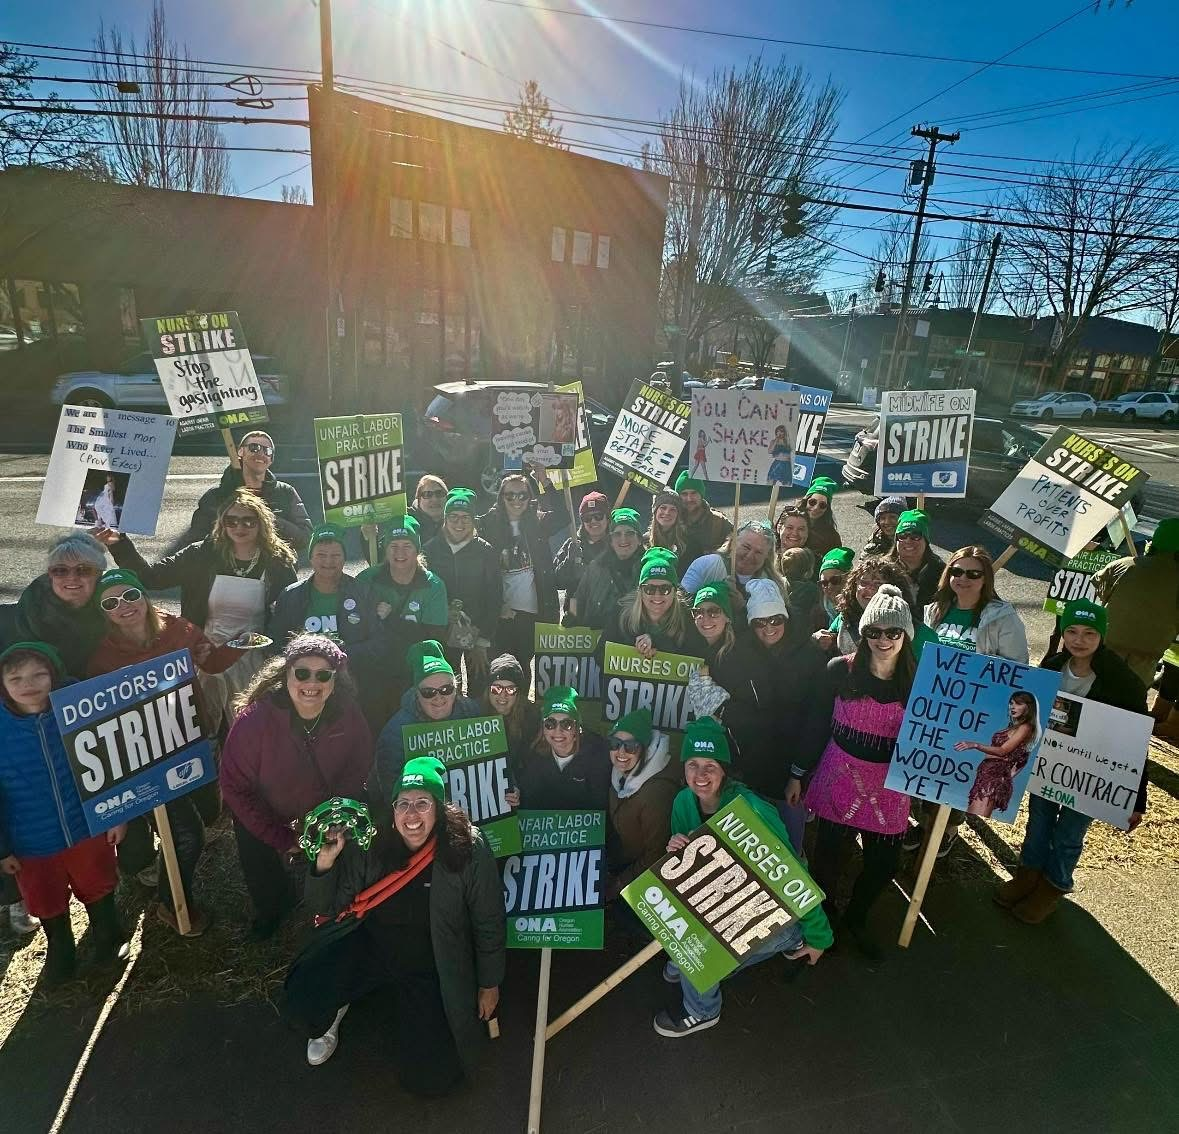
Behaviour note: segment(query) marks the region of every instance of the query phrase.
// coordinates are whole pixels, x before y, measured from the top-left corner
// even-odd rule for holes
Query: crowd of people
[[[744,965],[779,955],[810,965],[836,943],[878,959],[885,949],[870,916],[906,852],[919,846],[933,812],[883,785],[922,649],[932,643],[1029,663],[1028,639],[1017,608],[1000,597],[989,551],[971,544],[942,559],[932,550],[930,517],[896,496],[879,501],[872,538],[858,555],[843,543],[831,510],[836,484],[820,477],[775,516],[734,525],[706,502],[706,484],[685,473],[652,500],[649,524],[596,489],[581,497],[575,528],[554,555],[550,545],[568,522],[563,507],[545,508],[543,470],[505,475],[490,509],[480,513],[475,491],[423,476],[406,515],[374,532],[376,559],[355,578],[345,571],[347,533],[329,524],[313,526],[296,490],[270,473],[275,442],[263,432],[243,436],[237,464],[199,502],[186,546],[153,564],[113,526],[68,534],[52,546],[45,570],[0,617],[0,875],[13,929],[47,936],[46,979],[64,982],[77,971],[69,897],[87,906],[100,964],[126,957],[128,937],[113,900],[120,875],[152,886],[159,920],[177,933],[198,938],[214,916],[197,887],[206,829],[226,808],[252,909],[251,939],[270,939],[297,907],[315,928],[286,976],[285,1015],[305,1036],[312,1066],[332,1056],[348,1004],[381,985],[397,991],[397,1072],[412,1091],[443,1093],[468,1073],[497,1004],[504,970],[505,911],[496,863],[479,828],[447,797],[445,768],[432,757],[407,758],[403,727],[496,714],[504,719],[511,779],[507,802],[518,808],[600,810],[607,815],[605,898],[615,906],[614,924],[635,928],[617,899],[623,888],[733,798],[742,797],[808,868],[827,896],[822,906],[761,944]],[[189,919],[182,926],[149,820],[138,818],[91,838],[49,699],[54,688],[186,648],[199,669],[203,726],[218,748],[219,781],[166,805]],[[1042,660],[1073,694],[1143,713],[1156,664],[1176,638],[1179,520],[1165,520],[1144,556],[1112,563],[1098,580],[1103,603],[1069,602],[1059,623],[1062,648]],[[687,693],[694,712],[676,749],[645,707],[593,728],[575,687],[534,688],[535,626],[555,622],[592,629],[648,658],[661,650],[703,659]],[[1043,921],[1071,888],[1090,820],[1062,805],[1033,798],[1019,868],[994,899],[1028,925]],[[305,815],[335,796],[367,801],[376,835],[367,850],[334,828],[310,862],[298,843]],[[719,986],[701,993],[669,963],[664,977],[682,987],[681,1010],[655,1016],[655,1031],[674,1039],[717,1024],[723,1003]],[[160,608],[151,592],[179,588],[179,615]],[[963,816],[956,812],[939,854],[948,854]],[[1011,747],[1027,742],[1013,716]],[[1133,822],[1145,811],[1145,771]]]

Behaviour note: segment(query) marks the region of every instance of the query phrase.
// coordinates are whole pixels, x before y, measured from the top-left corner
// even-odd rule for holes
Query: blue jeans
[[[733,973],[739,972],[777,954],[794,952],[803,945],[804,940],[800,922],[794,921],[764,941],[755,949],[745,956]],[[665,968],[669,975],[673,973],[679,976],[685,1013],[700,1019],[709,1019],[720,1015],[722,1004],[722,995],[719,983],[702,993],[696,990],[670,961]]]
[[[1029,818],[1021,855],[1021,865],[1041,871],[1052,885],[1065,892],[1073,890],[1073,871],[1082,853],[1085,836],[1092,819],[1069,808],[1034,795],[1029,795]]]
[[[804,840],[808,809],[804,804],[790,805],[783,799],[772,801],[781,818],[789,836],[791,847],[797,859],[805,866],[807,862]]]

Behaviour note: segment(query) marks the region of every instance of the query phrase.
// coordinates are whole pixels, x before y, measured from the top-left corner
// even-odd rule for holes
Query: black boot
[[[116,909],[114,893],[112,893],[99,900],[86,906],[90,922],[96,960],[97,964],[105,964],[115,961],[126,961],[129,956],[128,936]]]
[[[42,926],[47,936],[47,954],[43,974],[47,983],[52,986],[60,985],[73,978],[75,970],[75,944],[69,916],[67,913],[52,918],[42,919]]]

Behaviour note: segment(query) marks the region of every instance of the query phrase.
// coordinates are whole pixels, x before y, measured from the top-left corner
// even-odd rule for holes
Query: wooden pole
[[[740,509],[741,484],[738,482],[735,487],[734,510],[733,535],[731,539],[731,571],[735,576],[736,548],[736,543],[737,531],[740,525],[739,517]]]
[[[552,953],[551,948],[542,948],[541,953],[535,1022],[527,1130],[529,1134],[539,1134],[544,1072],[545,1050]]]
[[[768,520],[772,527],[775,519],[774,515],[779,495],[781,485],[776,482],[772,485],[768,508]]]
[[[614,509],[620,508],[628,493],[631,483],[630,481],[624,479],[620,490],[613,504]]]
[[[378,561],[378,538],[377,525],[373,524],[373,529],[368,537],[368,542],[369,560],[370,564],[376,564]]]
[[[926,498],[924,493],[919,493],[916,498],[917,502],[916,506],[918,510],[924,511],[926,508]]]
[[[187,935],[192,929],[169,819],[165,806],[161,805],[152,809],[158,832],[177,923],[181,935]]]
[[[240,468],[240,461],[238,453],[238,447],[229,428],[222,428],[221,432],[230,463],[235,468]]]
[[[951,809],[948,805],[939,804],[936,817],[925,842],[917,876],[907,912],[904,919],[898,941],[899,946],[907,948],[910,943],[928,885],[935,865],[937,852],[940,847],[950,815]]]
[[[1132,532],[1124,508],[1119,514],[1120,523],[1126,539],[1129,553],[1132,558],[1137,559],[1138,555]]]
[[[547,1040],[551,1039],[608,993],[618,986],[653,957],[662,952],[660,941],[652,940],[642,950],[605,978],[577,1002],[549,1024],[545,1036]]]
[[[1007,547],[993,563],[993,571],[997,571],[1006,565],[1017,552],[1018,548],[1014,545]]]

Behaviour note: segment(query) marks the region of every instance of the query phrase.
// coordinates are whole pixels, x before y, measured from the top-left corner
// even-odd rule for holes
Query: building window
[[[575,265],[585,266],[589,265],[593,238],[591,233],[575,230],[573,234],[573,245],[571,262]]]
[[[553,262],[564,263],[566,256],[566,231],[564,227],[553,226],[551,236],[551,259]]]
[[[425,242],[446,243],[446,206],[439,204],[420,202],[418,208],[419,232],[419,238]]]
[[[412,239],[414,235],[413,226],[413,204],[412,200],[394,197],[390,202],[390,236],[397,238]]]
[[[451,208],[451,245],[470,248],[471,244],[471,212],[465,209]]]
[[[596,265],[598,269],[608,269],[610,265],[611,247],[611,237],[606,235],[599,235],[597,241],[597,250]]]

